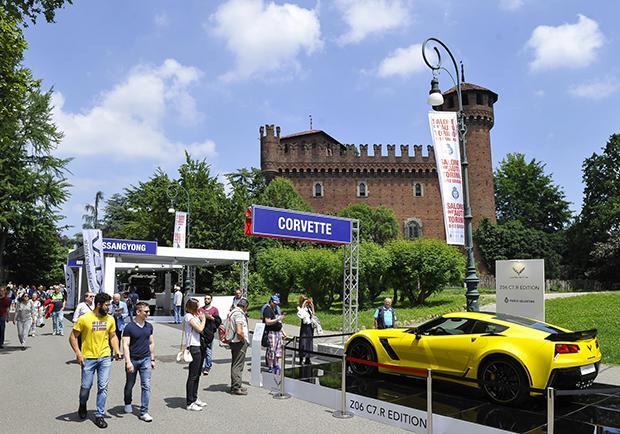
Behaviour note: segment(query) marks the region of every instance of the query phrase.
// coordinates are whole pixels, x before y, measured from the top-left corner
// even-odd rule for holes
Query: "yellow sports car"
[[[443,315],[414,328],[398,329],[363,330],[351,336],[345,346],[349,366],[354,375],[367,376],[379,372],[398,374],[415,374],[428,368],[439,378],[481,388],[491,401],[502,404],[511,405],[522,403],[530,394],[540,393],[545,387],[566,388],[585,388],[591,385],[598,374],[601,353],[596,330],[574,332],[543,322],[516,316],[486,312],[457,312]]]

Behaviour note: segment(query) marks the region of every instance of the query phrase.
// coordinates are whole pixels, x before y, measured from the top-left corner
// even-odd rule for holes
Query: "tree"
[[[83,228],[86,229],[99,229],[99,212],[100,202],[104,200],[103,192],[97,190],[95,197],[94,204],[86,204],[84,209],[86,213],[82,217],[83,223],[84,221]]]
[[[343,285],[343,274],[342,257],[339,253],[327,248],[312,248],[309,249],[297,251],[298,261],[298,268],[297,272],[302,290],[313,298],[315,304],[320,308],[329,309],[333,302],[336,294]]]
[[[52,153],[63,136],[52,121],[51,91],[42,92],[40,81],[32,79],[30,70],[22,66],[23,53],[28,47],[16,20],[6,14],[4,7],[0,9],[0,104],[0,282],[4,282],[8,275],[15,278],[33,271],[25,268],[29,258],[40,250],[48,249],[52,251],[60,246],[57,224],[61,217],[58,213],[59,208],[67,198],[69,185],[65,177],[68,160],[54,157]],[[62,264],[56,263],[55,254],[41,254],[36,265],[43,274]],[[5,264],[5,258],[10,255],[10,261]]]
[[[397,240],[389,242],[386,246],[391,258],[390,280],[395,290],[399,289],[408,297],[412,305],[422,305],[428,297],[449,284],[457,284],[463,282],[465,269],[465,257],[456,247],[448,245],[443,240],[427,239],[417,239],[413,241],[405,240]]]
[[[359,266],[359,294],[361,303],[368,302],[372,304],[377,297],[384,291],[389,290],[389,282],[391,263],[391,256],[385,248],[375,243],[368,241],[362,241],[360,245]]]
[[[265,286],[272,292],[279,292],[283,305],[287,305],[289,292],[298,287],[297,283],[298,279],[298,272],[301,268],[299,264],[299,256],[295,250],[279,247],[271,247],[259,251],[256,256],[256,267],[257,271],[261,276]]]
[[[569,205],[561,188],[554,184],[551,175],[544,174],[545,164],[532,159],[528,164],[523,153],[509,153],[500,163],[499,167],[494,174],[496,208],[498,224],[515,220],[520,221],[526,227],[552,233],[561,230],[569,222],[571,215]]]
[[[72,4],[72,0],[0,0],[0,8],[6,11],[7,15],[16,21],[19,22],[25,21],[25,19],[30,19],[34,25],[37,18],[42,12],[48,24],[54,22],[56,9],[63,8],[65,3]]]
[[[278,177],[271,181],[258,197],[257,204],[261,205],[294,210],[299,211],[311,212],[312,210],[310,206],[306,203],[296,189],[291,181],[285,178]]]
[[[567,259],[567,268],[574,277],[587,277],[607,281],[620,281],[620,269],[614,265],[615,240],[620,229],[620,134],[612,134],[605,146],[601,154],[594,153],[582,164],[584,189],[584,198],[581,212],[575,223],[568,231],[568,251],[570,255]]]
[[[339,216],[349,218],[358,219],[360,223],[360,236],[362,240],[371,241],[381,245],[385,244],[387,241],[398,238],[399,232],[399,226],[394,211],[391,209],[381,205],[375,208],[370,207],[366,204],[351,204],[339,212]]]

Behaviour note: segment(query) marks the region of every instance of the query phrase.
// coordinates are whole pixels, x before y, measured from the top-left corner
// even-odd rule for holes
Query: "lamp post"
[[[467,311],[479,311],[478,303],[479,295],[478,289],[479,279],[476,273],[473,246],[472,223],[472,216],[469,195],[467,146],[465,118],[463,111],[461,81],[456,61],[448,47],[437,38],[431,37],[422,44],[422,54],[425,63],[432,71],[431,89],[429,93],[428,102],[433,107],[441,105],[445,102],[439,86],[438,74],[440,70],[444,70],[452,79],[455,83],[458,102],[458,108],[457,117],[459,129],[459,140],[461,155],[461,164],[463,180],[463,192],[465,231],[465,247],[467,258],[465,283],[466,288]],[[456,80],[448,70],[442,66],[439,47],[443,48],[450,58],[455,70]],[[430,43],[437,57],[436,63],[432,63],[427,59],[426,50]]]
[[[190,196],[188,190],[178,183],[170,184],[166,192],[171,202],[171,206],[168,210],[169,213],[174,214],[176,213],[175,204],[176,199],[180,189],[186,194],[187,203],[186,212],[187,217],[186,234],[186,248],[190,248]],[[188,274],[187,279],[189,282],[190,289],[193,290],[194,283],[192,277],[192,272],[191,267],[188,267]]]

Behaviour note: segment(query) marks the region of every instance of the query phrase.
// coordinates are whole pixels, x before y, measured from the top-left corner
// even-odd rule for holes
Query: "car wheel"
[[[508,358],[492,358],[483,362],[480,371],[479,380],[482,382],[481,387],[483,391],[490,400],[496,403],[504,405],[517,405],[523,402],[529,395],[529,383],[526,374],[523,369],[515,360]]]
[[[348,346],[347,355],[352,358],[364,360],[372,362],[376,362],[377,360],[375,352],[370,343],[362,339],[356,339]],[[353,374],[360,376],[370,376],[376,374],[377,370],[377,367],[361,363],[357,363],[349,361],[348,363]]]

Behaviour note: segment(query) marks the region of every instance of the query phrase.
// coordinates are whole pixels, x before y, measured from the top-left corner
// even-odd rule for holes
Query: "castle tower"
[[[496,220],[494,193],[493,172],[490,137],[490,131],[494,124],[494,116],[493,105],[498,99],[498,95],[492,91],[474,84],[462,83],[463,112],[465,117],[467,148],[470,201],[473,218],[472,222],[474,230],[483,218],[488,218],[493,224]],[[457,89],[453,88],[444,93],[444,104],[434,108],[440,111],[458,111]]]
[[[276,127],[273,124],[269,125],[261,126],[259,130],[260,136],[260,147],[261,169],[267,181],[270,182],[278,173],[280,138],[280,126]]]

